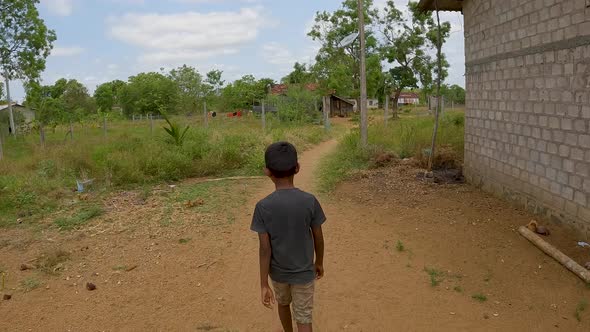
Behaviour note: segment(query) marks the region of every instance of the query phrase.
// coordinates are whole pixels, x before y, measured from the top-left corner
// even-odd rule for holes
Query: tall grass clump
[[[98,122],[75,125],[73,142],[66,138],[67,127],[47,128],[45,148],[40,147],[36,133],[16,138],[5,138],[4,143],[5,159],[0,162],[0,213],[0,227],[16,224],[19,218],[33,215],[42,216],[55,210],[61,201],[72,197],[77,180],[94,179],[94,190],[105,190],[138,186],[165,181],[176,181],[188,177],[262,174],[264,148],[276,140],[288,140],[302,150],[325,139],[323,127],[305,124],[287,124],[269,121],[266,132],[262,131],[259,119],[253,116],[240,119],[217,118],[210,121],[208,129],[199,123],[200,119],[176,118],[170,121],[176,126],[183,129],[176,140],[162,128],[170,126],[163,120],[155,121],[152,135],[149,121],[113,121],[109,123],[106,139]]]
[[[424,116],[420,117],[409,115],[402,115],[398,120],[390,121],[387,127],[382,124],[374,124],[369,127],[369,148],[363,150],[359,148],[360,138],[357,130],[346,135],[337,148],[335,152],[326,158],[321,166],[320,188],[325,191],[331,191],[338,182],[350,177],[355,171],[368,168],[371,164],[371,159],[382,153],[392,153],[401,158],[407,158],[414,157],[425,168],[430,147],[434,120],[433,116]],[[437,140],[438,149],[435,158],[435,167],[461,167],[463,160],[464,136],[464,112],[448,112],[442,117]]]

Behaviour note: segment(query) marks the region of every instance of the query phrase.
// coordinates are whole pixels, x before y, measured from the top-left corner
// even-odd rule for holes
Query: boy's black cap
[[[285,172],[293,170],[297,166],[298,160],[296,148],[290,143],[282,141],[284,142],[277,142],[272,144],[266,149],[265,156],[265,163],[267,168],[272,171],[281,172]]]

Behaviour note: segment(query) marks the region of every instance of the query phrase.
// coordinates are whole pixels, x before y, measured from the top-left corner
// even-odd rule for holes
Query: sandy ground
[[[342,185],[332,194],[320,197],[328,218],[324,231],[326,239],[325,278],[318,283],[314,318],[316,331],[590,331],[590,307],[580,314],[581,323],[573,316],[581,300],[590,300],[590,289],[573,275],[518,235],[515,228],[530,221],[531,216],[466,185],[435,185],[415,180],[415,170],[407,165],[394,165],[388,168],[361,173],[358,178]],[[165,186],[145,202],[136,193],[122,192],[105,201],[108,213],[81,230],[63,233],[47,230],[15,229],[0,233],[0,268],[7,272],[6,286],[13,299],[0,302],[0,331],[275,331],[280,328],[276,313],[263,307],[259,300],[257,238],[248,228],[254,203],[274,189],[268,180],[251,180],[232,184],[230,194],[245,198],[236,205],[222,203],[213,211],[199,211],[177,204],[162,206],[162,199],[175,190]],[[335,147],[336,141],[329,141],[309,150],[301,157],[302,171],[295,181],[301,189],[313,191],[318,161]],[[20,271],[19,265],[60,247],[71,254],[54,276],[35,270]],[[584,259],[590,252],[575,247],[575,235],[554,225],[549,239],[573,257]],[[32,279],[42,282],[36,289],[26,291],[23,282]],[[97,290],[87,291],[86,282],[96,283]],[[486,296],[484,303],[474,300],[473,294]],[[435,273],[434,282],[425,270]],[[404,246],[403,251],[398,250],[398,241]]]

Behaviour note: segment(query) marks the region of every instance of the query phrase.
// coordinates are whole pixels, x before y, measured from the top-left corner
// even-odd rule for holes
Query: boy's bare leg
[[[313,331],[312,326],[312,324],[301,324],[297,323],[297,326],[298,332],[311,332]]]
[[[285,306],[281,305],[277,305],[279,315],[283,329],[286,332],[293,332],[292,318],[290,305]]]

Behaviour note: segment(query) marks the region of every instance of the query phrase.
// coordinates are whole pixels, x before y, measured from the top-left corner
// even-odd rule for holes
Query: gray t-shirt
[[[277,190],[256,204],[251,226],[251,230],[260,233],[269,233],[272,251],[270,270],[270,278],[276,282],[291,284],[307,284],[315,279],[314,260],[314,243],[311,228],[319,226],[325,222],[326,218],[318,200],[312,195],[296,188],[290,189]]]

